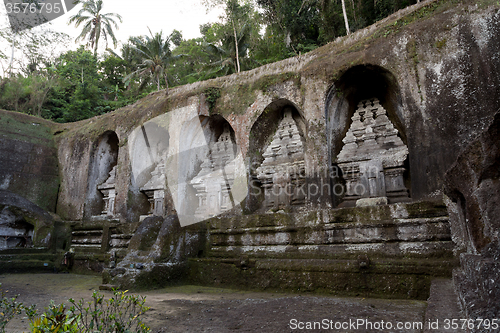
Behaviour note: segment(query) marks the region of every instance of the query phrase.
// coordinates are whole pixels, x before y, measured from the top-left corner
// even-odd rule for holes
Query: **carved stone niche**
[[[166,153],[164,153],[161,158],[154,170],[151,174],[151,178],[144,186],[140,188],[140,191],[144,193],[147,197],[150,204],[150,210],[148,211],[148,215],[141,217],[141,219],[151,215],[160,216],[164,216],[166,212],[166,195],[167,191],[166,170]]]
[[[236,144],[232,141],[229,126],[225,125],[223,132],[215,143],[210,144],[207,157],[201,165],[201,171],[189,182],[197,190],[198,203],[198,207],[195,212],[195,217],[201,218],[205,218],[217,215],[233,208],[235,204],[231,194],[231,189],[234,183],[236,167],[235,162]]]
[[[306,195],[305,186],[304,138],[300,132],[296,123],[292,116],[291,108],[285,109],[283,119],[281,120],[270,144],[267,148],[263,155],[264,159],[262,163],[256,170],[256,176],[260,181],[264,190],[265,198],[264,205],[266,209],[279,209],[291,206],[300,205],[304,204]]]
[[[97,188],[102,194],[103,196],[104,205],[103,209],[101,213],[102,215],[111,216],[115,216],[115,202],[116,192],[115,188],[116,172],[116,164],[109,173],[109,176],[104,183],[98,185]]]
[[[386,115],[386,111],[380,104],[379,99],[364,100],[359,103],[357,109],[352,117],[352,123],[343,141],[345,145],[337,157],[337,162],[342,171],[346,186],[343,206],[360,206],[384,204],[405,201],[409,201],[409,193],[404,184],[403,174],[405,170],[404,165],[409,150],[398,135],[398,131]]]

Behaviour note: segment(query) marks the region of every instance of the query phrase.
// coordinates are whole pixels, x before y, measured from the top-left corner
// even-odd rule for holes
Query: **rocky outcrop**
[[[145,218],[130,240],[126,256],[118,263],[114,262],[115,258],[112,252],[111,266],[103,272],[103,280],[104,284],[112,284],[124,288],[150,288],[154,286],[163,286],[180,280],[186,277],[188,273],[187,261],[189,257],[196,257],[203,252],[205,237],[205,229],[200,226],[181,228],[178,217],[171,215],[164,217],[154,216]]]
[[[455,282],[464,310],[469,318],[495,319],[500,311],[500,113],[497,113],[489,127],[485,132],[472,141],[470,145],[459,157],[456,162],[446,174],[446,192],[450,198],[449,206],[451,221],[457,241],[463,251],[460,255],[461,266],[454,274]],[[473,331],[479,332],[488,331],[483,325]]]

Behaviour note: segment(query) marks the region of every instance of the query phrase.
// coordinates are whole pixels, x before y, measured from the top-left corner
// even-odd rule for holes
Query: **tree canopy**
[[[207,7],[220,6],[224,11],[217,22],[199,25],[200,37],[185,40],[181,31],[175,29],[169,33],[149,31],[146,36],[131,36],[116,52],[107,47],[105,53],[99,53],[101,41],[110,42],[116,47],[117,42],[114,32],[122,20],[120,14],[103,12],[104,0],[77,0],[83,7],[70,19],[70,23],[81,29],[78,40],[87,40],[86,45],[74,50],[68,50],[66,43],[68,36],[60,33],[39,33],[29,30],[17,33],[0,30],[0,39],[12,46],[12,52],[0,51],[0,63],[4,76],[0,78],[0,108],[19,111],[62,122],[75,121],[105,113],[133,102],[152,91],[190,83],[248,70],[269,63],[307,52],[351,31],[355,31],[373,23],[400,9],[417,2],[415,0],[202,0]],[[23,51],[13,56],[15,48]]]

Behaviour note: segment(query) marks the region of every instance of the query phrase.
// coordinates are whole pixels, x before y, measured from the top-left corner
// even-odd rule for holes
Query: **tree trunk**
[[[165,75],[164,79],[165,77],[166,86],[166,90],[165,95],[168,95],[169,91],[169,87],[167,78],[167,74],[165,74]]]
[[[349,24],[348,25],[348,20],[345,7],[345,0],[342,0],[342,7],[343,13],[345,24],[347,35],[351,34],[350,33]]]
[[[13,69],[14,52],[15,48],[15,39],[16,35],[14,32],[12,39],[12,48],[10,64],[9,66],[10,70],[10,75],[8,76],[12,77],[13,71],[12,73]]]
[[[235,41],[236,58],[237,70],[238,74],[240,72],[240,68],[239,57],[238,43],[236,31],[234,23],[234,19],[232,22],[234,35]]]

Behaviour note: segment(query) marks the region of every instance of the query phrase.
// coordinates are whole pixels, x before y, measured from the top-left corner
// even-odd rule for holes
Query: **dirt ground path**
[[[244,292],[226,289],[191,286],[178,286],[139,293],[146,296],[146,304],[151,308],[144,317],[146,324],[152,328],[152,332],[214,332],[218,333],[235,332],[261,332],[265,333],[302,332],[422,332],[417,323],[423,323],[427,303],[420,301],[390,300],[330,297],[310,295]],[[40,311],[52,300],[58,304],[65,302],[70,298],[79,299],[84,298],[89,300],[93,290],[97,290],[101,282],[100,276],[64,274],[10,274],[0,276],[3,291],[8,291],[7,295],[19,295],[18,300],[26,305],[35,304]],[[18,317],[9,323],[7,333],[28,332],[29,324],[26,318]],[[398,322],[407,327],[397,330]],[[111,292],[102,291],[102,293],[110,296]],[[315,327],[314,321],[319,329],[306,329]],[[388,329],[389,324],[394,327]]]

